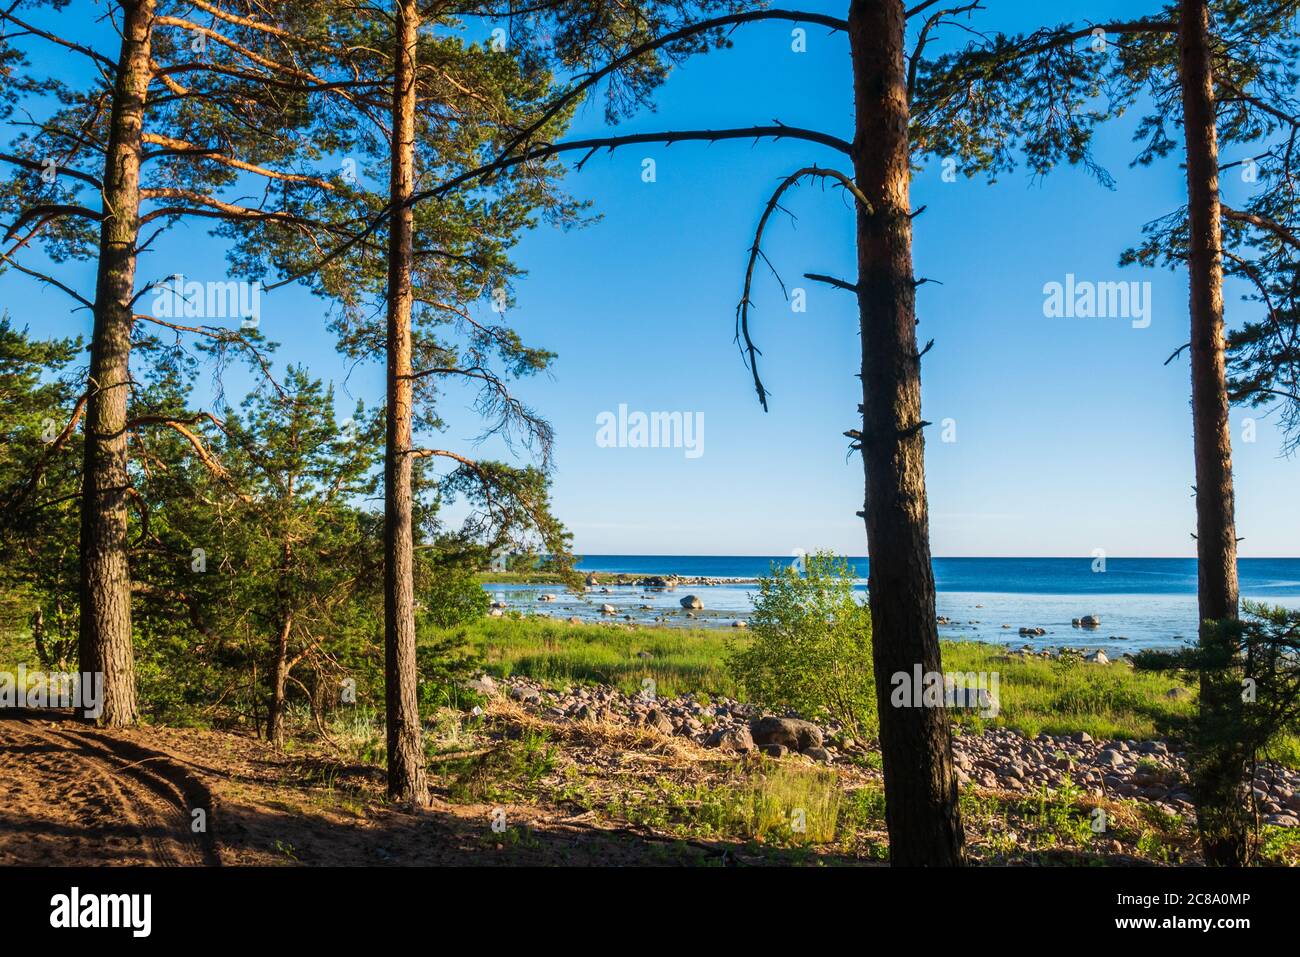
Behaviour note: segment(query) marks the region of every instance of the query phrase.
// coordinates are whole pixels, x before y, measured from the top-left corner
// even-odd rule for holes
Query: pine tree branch
[[[579,150],[587,152],[579,167],[601,148],[610,151],[626,145],[657,143],[667,145],[689,141],[710,143],[734,139],[801,139],[832,148],[851,156],[853,146],[844,140],[822,132],[777,124],[733,129],[674,131],[592,138],[538,146],[521,155],[501,157],[488,164],[463,173],[437,186],[413,194],[407,202],[410,207],[431,198],[439,198],[458,188],[529,162]],[[319,270],[371,235],[385,223],[392,209],[390,202],[363,230],[306,268],[265,287],[269,291],[294,282]]]
[[[754,271],[758,260],[762,255],[761,244],[766,227],[771,217],[779,207],[780,200],[783,194],[803,179],[812,178],[834,179],[852,194],[868,215],[873,213],[872,205],[850,177],[837,170],[813,166],[800,169],[786,177],[777,188],[767,202],[761,215],[750,250],[743,286],[742,296],[736,308],[736,325],[735,342],[739,345],[742,337],[744,341],[741,351],[751,372],[760,403],[764,411],[768,411],[767,394],[757,369],[757,357],[759,353],[751,338],[748,325],[748,315],[752,302],[750,298]]]
[[[978,0],[974,0],[966,5],[939,10],[927,18],[921,29],[909,60],[907,79],[908,100],[911,101],[914,95],[918,70],[924,50],[929,41],[931,33],[944,17],[967,13],[984,8]]]
[[[693,23],[631,48],[602,67],[585,75],[581,80],[551,103],[536,120],[510,140],[501,151],[498,160],[508,155],[518,146],[543,127],[567,106],[604,78],[629,62],[666,45],[718,28],[768,20],[782,20],[813,23],[827,27],[833,31],[847,31],[847,21],[822,14],[785,10],[760,10],[722,16]]]
[[[1284,225],[1261,215],[1238,210],[1222,205],[1221,210],[1223,217],[1232,221],[1248,223],[1269,232],[1289,245],[1300,250],[1300,236]]]
[[[170,156],[202,156],[218,164],[256,174],[263,177],[285,181],[307,183],[329,191],[337,190],[337,185],[320,177],[276,171],[224,155],[219,148],[206,147],[154,133],[146,132],[142,136],[143,142],[165,147],[165,149],[144,153],[141,158],[142,163],[155,159]]]
[[[44,217],[44,222],[67,216],[78,216],[98,222],[104,218],[102,213],[78,205],[60,204],[40,204],[29,208],[20,213],[18,219],[7,229],[2,241],[7,242],[24,226],[32,220]]]
[[[230,474],[197,434],[189,427],[205,420],[211,421],[224,431],[225,426],[216,416],[207,412],[200,412],[185,418],[157,415],[140,416],[129,420],[126,424],[127,430],[135,430],[142,426],[151,425],[160,425],[171,429],[181,435],[190,445],[201,462],[214,476],[229,486],[238,498],[247,504],[252,504],[253,498],[239,490]]]
[[[41,227],[37,226],[21,241],[8,251],[0,254],[0,261],[8,262],[12,267],[25,274],[54,287],[64,292],[86,308],[93,309],[93,303],[62,282],[49,275],[23,265],[13,258],[13,253],[24,245]]]
[[[90,48],[50,33],[20,19],[13,14],[14,7],[12,6],[7,10],[0,10],[0,20],[7,20],[31,34],[83,55],[95,61],[108,72],[110,76],[115,75],[117,70],[117,64],[110,58]]]
[[[21,167],[35,171],[42,172],[47,168],[45,163],[16,155],[7,153],[0,153],[0,161],[5,161]],[[91,174],[57,164],[54,168],[57,175],[66,175],[86,182],[98,189],[102,186],[101,181]]]
[[[7,516],[20,507],[23,503],[39,486],[42,477],[57,452],[62,449],[73,434],[84,413],[88,398],[88,394],[83,393],[76,402],[68,421],[60,432],[46,447],[43,453],[25,482],[11,495],[4,502],[3,511]]]
[[[805,278],[830,285],[836,288],[842,289],[856,294],[860,290],[857,285],[833,276],[811,273],[804,273]]]

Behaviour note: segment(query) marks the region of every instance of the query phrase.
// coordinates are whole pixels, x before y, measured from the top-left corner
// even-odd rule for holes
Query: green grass
[[[556,687],[569,684],[600,683],[615,686],[628,693],[640,692],[646,679],[655,681],[655,693],[671,697],[690,692],[733,695],[739,690],[725,667],[726,642],[731,632],[591,624],[575,625],[540,617],[485,619],[453,630],[482,655],[490,672],[499,677],[523,675]],[[652,655],[649,659],[637,657],[640,651]]]
[[[1171,732],[1196,711],[1193,697],[1175,701],[1166,696],[1175,687],[1188,687],[1172,675],[1136,671],[1122,660],[1103,666],[1072,659],[1022,659],[1008,656],[1001,647],[971,642],[943,645],[943,666],[947,671],[999,673],[999,713],[995,719],[984,719],[968,712],[960,714],[961,724],[976,728],[987,726],[1010,727],[1032,736],[1042,732],[1055,735],[1085,732],[1097,739],[1147,739]]]
[[[574,625],[542,617],[484,619],[454,630],[483,655],[489,671],[498,676],[524,675],[554,686],[579,683],[606,683],[632,694],[642,689],[644,679],[653,679],[658,695],[674,696],[689,692],[745,697],[725,666],[729,645],[747,640],[731,631],[586,624]],[[1194,713],[1194,699],[1172,700],[1165,694],[1181,682],[1163,674],[1136,671],[1121,661],[1103,667],[1087,663],[1009,657],[1002,647],[971,642],[945,642],[942,651],[945,671],[998,672],[1000,713],[990,720],[963,713],[958,720],[967,727],[1008,726],[1029,735],[1085,732],[1098,739],[1124,738],[1145,739],[1163,734]],[[638,652],[649,652],[651,659],[638,658]]]

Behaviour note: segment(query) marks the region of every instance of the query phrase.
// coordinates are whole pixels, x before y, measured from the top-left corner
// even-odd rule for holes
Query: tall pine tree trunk
[[[271,696],[268,707],[267,726],[268,741],[277,749],[282,748],[285,740],[285,710],[289,670],[289,640],[292,629],[292,614],[283,620],[277,639],[275,659],[273,663]]]
[[[415,0],[397,0],[395,65],[391,157],[388,293],[387,314],[387,422],[385,469],[385,626],[388,786],[390,799],[417,806],[427,805],[428,794],[421,726],[418,711],[415,620],[414,612],[411,443],[413,390],[412,367],[412,312],[413,210],[406,205],[414,186],[418,12]]]
[[[140,166],[142,123],[151,74],[150,61],[154,0],[124,0],[121,44],[103,176],[101,229],[86,413],[81,510],[79,655],[82,672],[102,672],[104,701],[101,723],[112,728],[130,725],[138,719],[131,625],[131,593],[127,549],[128,442],[126,429],[129,385],[129,370],[140,197]]]
[[[855,180],[874,209],[859,210],[857,226],[863,403],[862,449],[866,490],[865,518],[870,566],[869,589],[891,862],[897,865],[956,865],[962,863],[964,838],[960,819],[948,719],[943,707],[891,707],[892,676],[903,673],[909,681],[917,664],[927,673],[941,672],[929,538],[911,248],[909,111],[904,58],[905,14],[900,0],[852,0],[849,15],[856,111]]]
[[[1188,187],[1191,380],[1196,489],[1199,618],[1201,647],[1224,667],[1232,661],[1231,639],[1216,623],[1232,622],[1239,616],[1229,405],[1225,381],[1222,251],[1215,96],[1210,54],[1208,1],[1180,0],[1180,64]],[[1231,731],[1233,713],[1242,707],[1241,686],[1228,667],[1202,671],[1200,710],[1202,753],[1194,768],[1200,837],[1207,864],[1245,864],[1249,852],[1246,795],[1243,782],[1248,757]]]

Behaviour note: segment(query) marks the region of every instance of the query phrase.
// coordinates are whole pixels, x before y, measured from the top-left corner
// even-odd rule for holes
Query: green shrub
[[[428,619],[435,627],[450,628],[465,624],[486,614],[490,605],[490,598],[479,583],[472,569],[462,566],[453,565],[436,569],[430,574],[423,596]]]
[[[858,737],[871,737],[876,726],[876,707],[872,663],[870,611],[854,597],[854,570],[842,559],[821,551],[807,558],[805,572],[773,566],[772,574],[760,580],[747,646],[733,646],[727,665],[751,702],[776,710],[794,710],[808,719],[837,721]]]

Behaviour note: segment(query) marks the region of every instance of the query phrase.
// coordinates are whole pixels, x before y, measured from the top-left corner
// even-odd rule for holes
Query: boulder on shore
[[[682,608],[690,610],[700,610],[704,607],[701,599],[692,594],[684,597],[679,601]]]
[[[752,721],[749,728],[754,743],[761,748],[773,745],[780,745],[791,751],[803,751],[807,748],[820,747],[824,744],[822,730],[816,724],[802,719],[777,717],[768,715]]]
[[[733,728],[720,728],[714,731],[704,742],[705,747],[716,748],[723,751],[745,753],[755,750],[755,743],[748,727],[741,725]]]
[[[672,735],[675,729],[673,723],[669,717],[656,708],[649,711],[646,715],[644,721],[644,726],[665,735]]]

